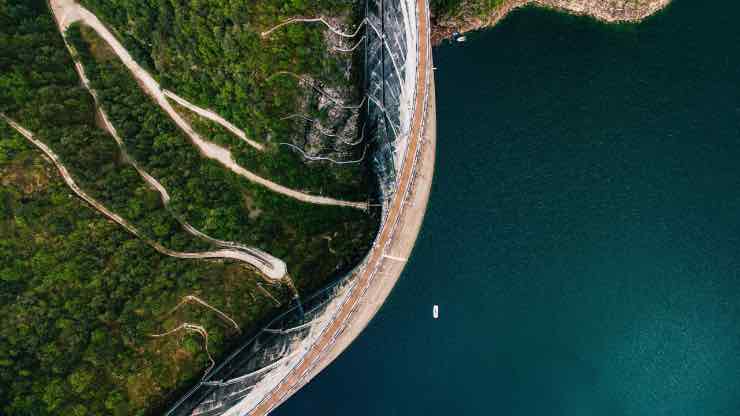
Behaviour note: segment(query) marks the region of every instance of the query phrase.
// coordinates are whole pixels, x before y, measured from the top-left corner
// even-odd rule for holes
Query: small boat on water
[[[433,307],[433,317],[434,319],[438,319],[439,317],[439,306],[435,304]]]
[[[459,42],[465,42],[466,40],[466,36],[462,35],[460,32],[454,31],[451,36],[451,40]]]

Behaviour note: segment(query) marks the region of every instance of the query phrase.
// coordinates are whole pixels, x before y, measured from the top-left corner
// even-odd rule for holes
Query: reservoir
[[[435,49],[438,131],[435,181],[424,226],[406,270],[384,307],[354,344],[320,375],[273,413],[279,416],[432,416],[441,415],[558,416],[687,415],[737,416],[740,405],[740,81],[740,3],[728,1],[704,2],[677,0],[669,8],[639,25],[608,25],[535,7],[516,11],[493,29],[467,35],[466,43],[448,43]],[[442,312],[437,320],[429,312],[436,303]]]

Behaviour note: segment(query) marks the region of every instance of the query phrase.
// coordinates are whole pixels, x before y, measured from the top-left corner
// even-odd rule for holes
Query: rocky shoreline
[[[432,34],[432,44],[437,45],[445,39],[450,38],[454,32],[464,33],[496,25],[502,19],[513,10],[528,5],[534,5],[563,11],[574,14],[590,16],[604,22],[638,22],[667,7],[671,0],[507,0],[485,17],[476,16],[463,12],[453,17],[446,17],[434,16]]]

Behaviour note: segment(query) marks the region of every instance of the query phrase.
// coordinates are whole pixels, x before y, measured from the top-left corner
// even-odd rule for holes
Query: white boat
[[[456,41],[459,42],[465,42],[466,40],[466,36],[460,36],[456,38]]]
[[[438,319],[439,317],[439,306],[435,304],[433,307],[433,317],[434,319]]]

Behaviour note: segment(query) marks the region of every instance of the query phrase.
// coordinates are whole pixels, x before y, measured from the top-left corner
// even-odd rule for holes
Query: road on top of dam
[[[408,148],[405,154],[397,190],[378,238],[368,257],[367,264],[357,278],[357,283],[334,319],[307,353],[301,363],[293,369],[272,392],[248,414],[255,416],[266,415],[305,383],[304,378],[309,375],[314,367],[321,366],[335,340],[349,324],[348,319],[365,295],[373,277],[383,258],[386,245],[392,242],[395,234],[397,222],[404,210],[404,199],[411,188],[414,177],[415,159],[423,139],[427,106],[427,100],[430,88],[428,84],[431,80],[431,57],[428,7],[427,0],[417,0],[418,55],[415,104]],[[373,311],[362,316],[354,316],[365,322],[358,322],[363,326],[375,315]]]

